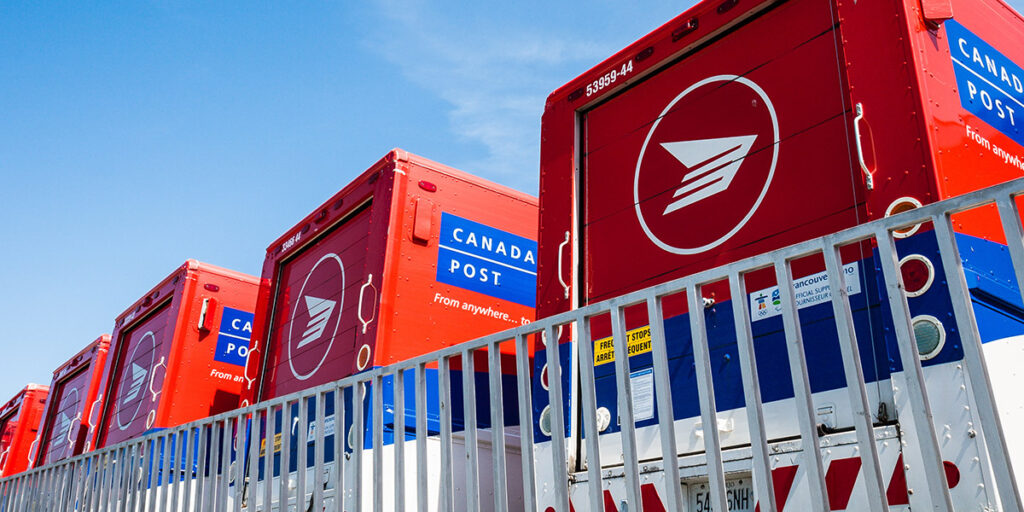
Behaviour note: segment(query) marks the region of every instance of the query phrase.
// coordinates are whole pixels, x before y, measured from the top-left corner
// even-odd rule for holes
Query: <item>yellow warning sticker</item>
[[[274,440],[274,452],[277,453],[281,451],[282,436],[281,432],[275,435]],[[261,439],[260,455],[261,457],[265,455],[266,447],[266,439]]]
[[[651,337],[649,325],[631,330],[626,332],[627,348],[627,352],[630,357],[651,351]],[[615,361],[613,337],[607,337],[594,341],[594,365],[597,366]]]

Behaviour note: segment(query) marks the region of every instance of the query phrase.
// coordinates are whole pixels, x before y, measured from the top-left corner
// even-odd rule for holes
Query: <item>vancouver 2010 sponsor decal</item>
[[[954,20],[947,20],[945,24],[960,98],[962,107],[1020,144],[1024,146],[1024,132],[1021,128],[1024,114],[1024,70],[981,38]]]
[[[633,198],[637,217],[644,232],[653,243],[667,252],[684,255],[702,253],[723,243],[733,236],[750,220],[768,192],[777,165],[779,146],[779,124],[773,104],[765,91],[749,78],[733,75],[720,75],[707,78],[691,85],[669,102],[649,130],[638,157],[634,179]]]
[[[437,281],[530,307],[535,307],[537,241],[532,240],[444,212],[442,216],[436,277]]]

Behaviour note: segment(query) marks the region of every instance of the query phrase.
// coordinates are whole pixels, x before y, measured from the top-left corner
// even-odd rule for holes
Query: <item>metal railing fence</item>
[[[855,425],[870,509],[877,512],[888,510],[864,377],[839,253],[840,247],[873,239],[877,248],[911,408],[898,414],[912,415],[918,446],[904,447],[920,452],[927,488],[914,491],[928,498],[935,510],[953,510],[901,276],[893,230],[930,222],[938,243],[967,369],[1002,510],[1021,511],[1021,502],[996,407],[951,219],[956,213],[990,204],[997,205],[1019,287],[1024,290],[1024,243],[1016,197],[1024,192],[1023,178],[611,299],[314,388],[153,434],[0,480],[0,511],[225,510],[277,510],[284,502],[299,510],[396,510],[481,510],[538,509],[537,464],[550,465],[554,471],[554,510],[569,511],[569,456],[565,442],[552,443],[552,460],[534,460],[531,341],[559,339],[560,329],[570,329],[578,339],[591,340],[590,319],[609,314],[614,338],[615,367],[627,504],[638,511],[642,499],[624,315],[626,307],[645,306],[651,328],[655,391],[663,461],[676,461],[677,451],[662,301],[670,295],[686,294],[703,425],[717,425],[701,287],[726,281],[731,292],[752,451],[753,480],[764,512],[776,511],[752,335],[744,275],[772,268],[782,294],[782,316],[812,507],[828,511],[829,506],[798,312],[792,288],[792,261],[822,256],[833,292],[831,300]],[[602,481],[593,367],[582,364],[579,373],[579,399],[589,482]],[[713,509],[728,510],[721,441],[715,428],[706,428],[704,444]],[[549,364],[547,394],[551,409],[551,433],[567,431],[561,364]],[[668,485],[663,497],[668,510],[683,510],[685,501],[679,485]],[[593,510],[603,510],[602,486],[590,484],[585,499]],[[482,467],[480,438],[485,431],[490,441],[490,468]],[[518,435],[521,464],[511,464],[508,440]],[[537,344],[550,361],[559,361],[557,343]],[[677,464],[664,463],[666,482],[680,482]],[[486,396],[478,396],[477,369],[486,365]],[[580,361],[593,361],[592,343],[579,343]],[[518,419],[505,417],[509,399],[516,400]],[[333,406],[334,433],[328,433],[328,402]],[[293,448],[297,450],[294,477],[287,476]],[[368,424],[369,440],[362,429],[345,426]],[[461,414],[452,411],[461,393]],[[454,443],[463,447],[464,456],[457,458]],[[435,381],[438,396],[427,393]],[[485,480],[493,492],[480,491]]]

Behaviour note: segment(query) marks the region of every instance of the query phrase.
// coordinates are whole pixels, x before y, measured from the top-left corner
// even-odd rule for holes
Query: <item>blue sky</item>
[[[266,245],[395,146],[536,194],[540,119],[546,94],[695,3],[691,1],[620,2],[605,0],[561,2],[430,2],[384,1],[286,4],[281,2],[0,2],[0,281],[5,292],[0,297],[0,403],[28,382],[49,383],[52,370],[100,334],[112,330],[113,318],[189,257],[256,275],[260,273]]]

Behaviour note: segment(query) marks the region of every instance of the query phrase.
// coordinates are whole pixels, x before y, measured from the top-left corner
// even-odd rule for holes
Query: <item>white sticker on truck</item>
[[[793,287],[797,307],[801,309],[826,302],[831,300],[832,296],[830,285],[826,271],[793,280]],[[780,293],[778,285],[748,294],[752,321],[757,321],[781,315],[782,309]],[[843,269],[847,290],[850,296],[861,293],[859,261],[845,265]]]
[[[646,368],[630,373],[630,380],[633,404],[634,422],[638,422],[654,418],[654,395],[653,372],[653,368]]]

